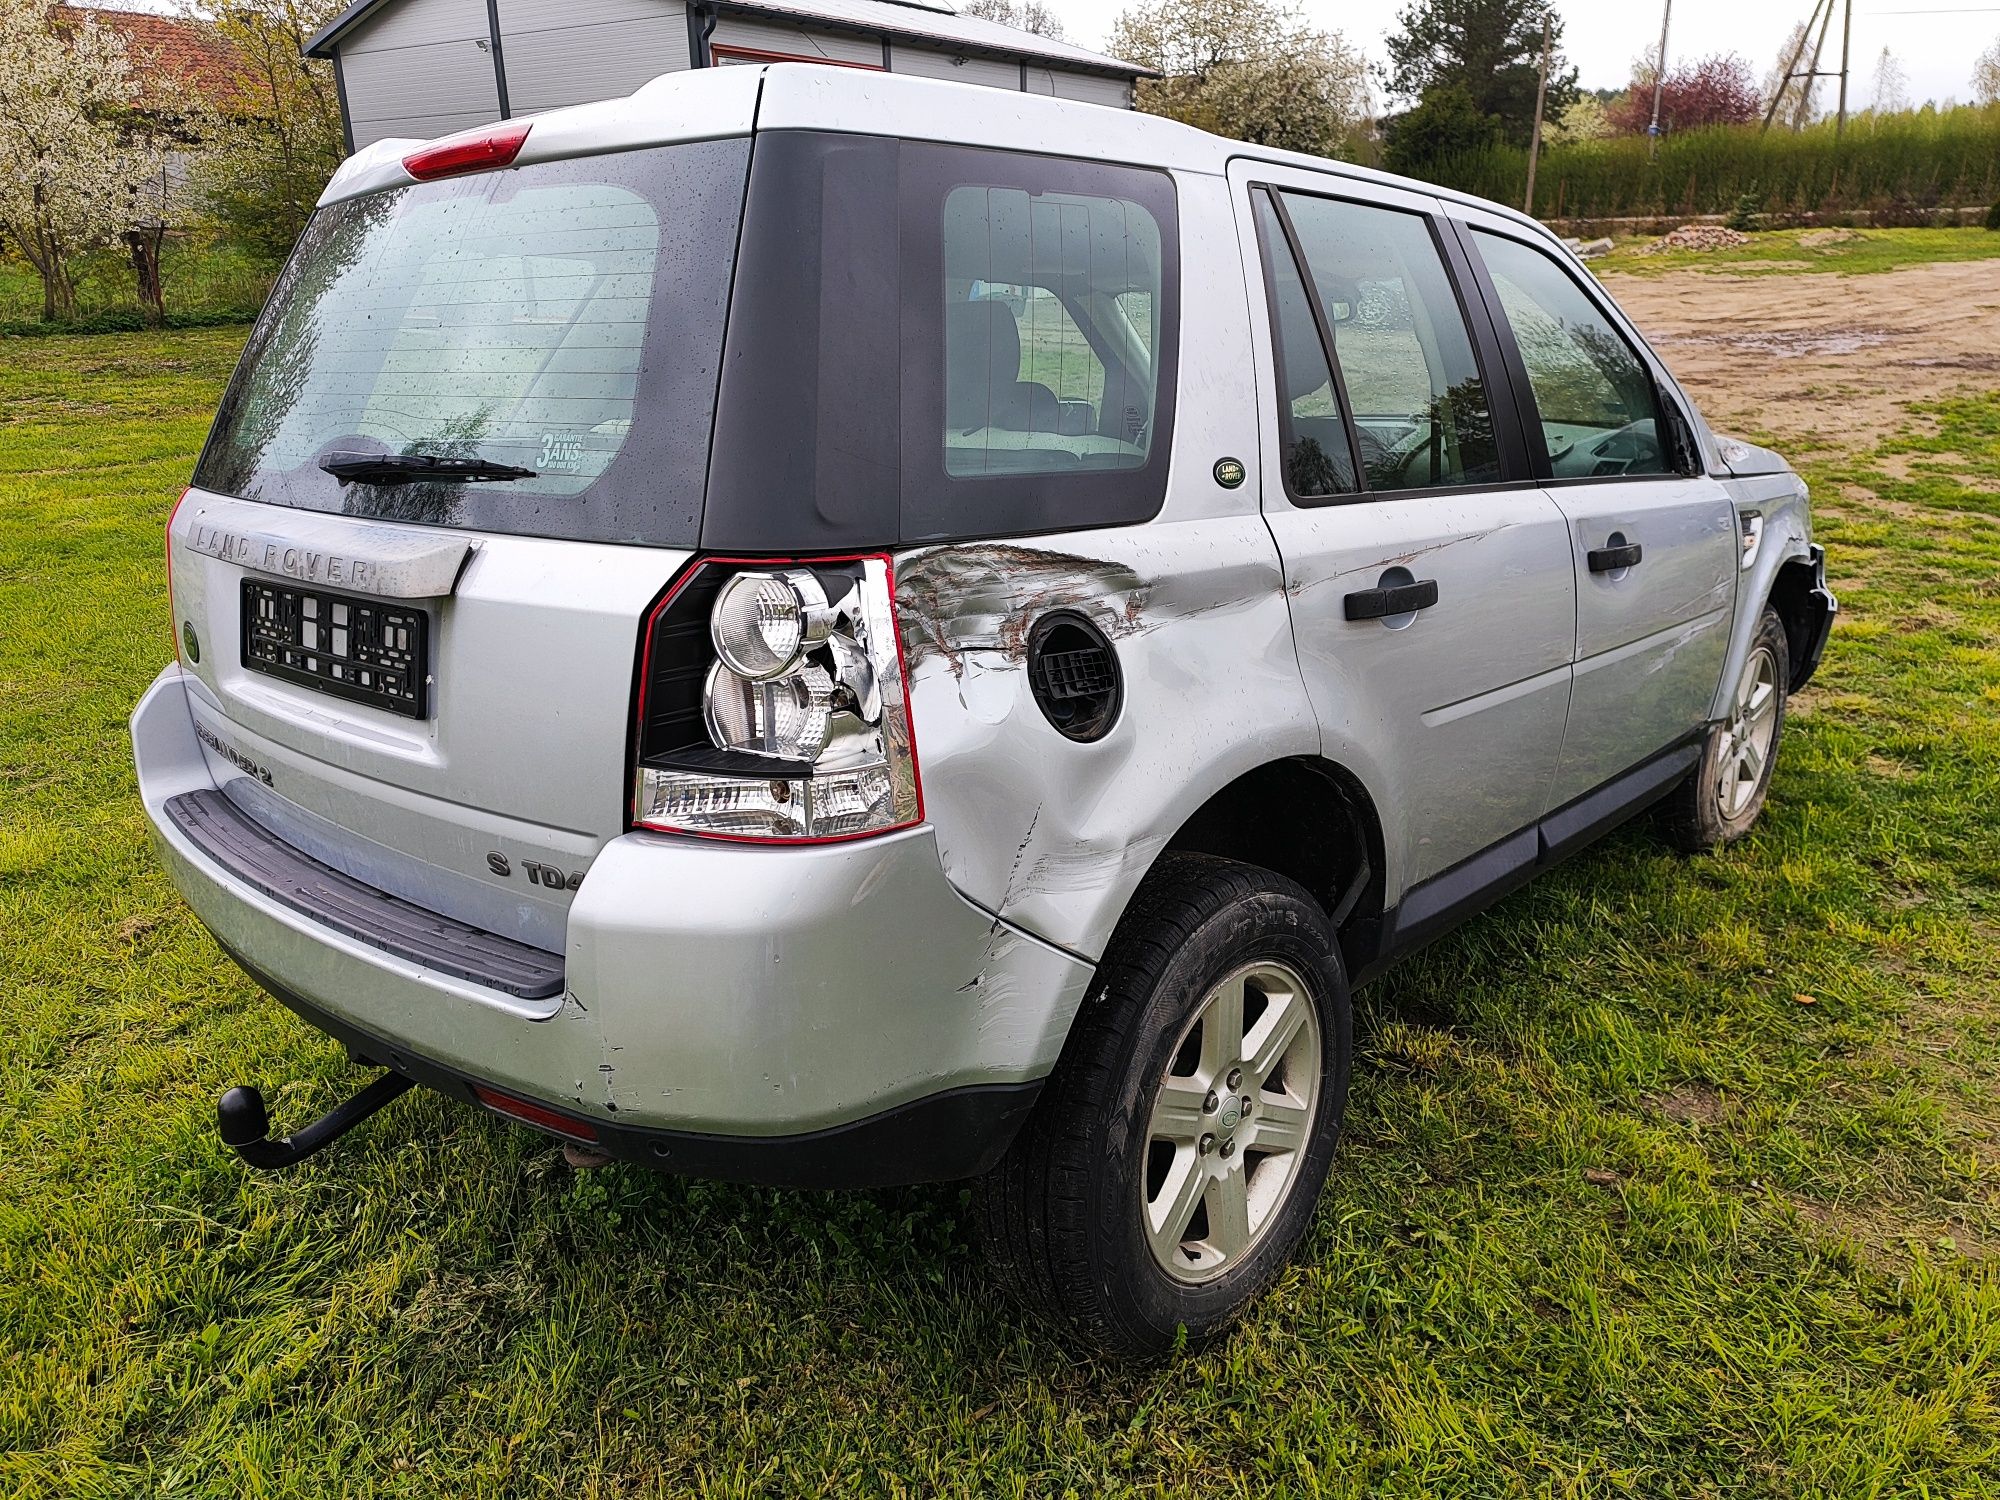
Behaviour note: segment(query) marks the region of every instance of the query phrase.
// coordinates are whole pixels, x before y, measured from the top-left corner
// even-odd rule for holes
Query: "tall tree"
[[[1441,86],[1462,90],[1478,113],[1491,118],[1503,138],[1525,145],[1534,120],[1545,17],[1549,22],[1553,49],[1545,113],[1559,119],[1576,97],[1578,70],[1560,54],[1563,24],[1549,0],[1415,0],[1402,11],[1385,43],[1390,62],[1380,72],[1390,96],[1416,102]]]
[[[1818,79],[1800,76],[1801,71],[1811,71],[1814,45],[1804,21],[1793,24],[1764,82],[1763,93],[1767,111],[1774,120],[1799,125],[1810,119]]]
[[[1890,47],[1884,46],[1874,69],[1871,96],[1871,111],[1878,115],[1900,112],[1909,109],[1909,94],[1907,73]]]
[[[1985,106],[2000,103],[2000,39],[1996,39],[1975,61],[1972,77],[1972,93],[1975,104]]]
[[[1050,7],[1039,0],[970,0],[959,7],[960,13],[983,18],[1051,39],[1060,40],[1066,35],[1063,22]]]
[[[77,255],[118,236],[147,211],[144,196],[160,162],[145,132],[132,129],[133,80],[122,40],[88,19],[41,0],[0,0],[0,229],[42,278],[45,320],[74,318],[77,300],[71,267]]]
[[[1116,56],[1158,70],[1164,78],[1141,81],[1137,92],[1139,108],[1252,143],[1322,155],[1353,155],[1360,148],[1370,112],[1365,63],[1358,52],[1338,34],[1305,27],[1296,14],[1264,0],[1142,0],[1115,20],[1108,47]]]
[[[283,258],[297,239],[329,177],[346,154],[337,91],[330,63],[303,56],[304,42],[343,8],[339,0],[224,0],[204,16],[195,12],[242,61],[243,82],[208,127],[214,144],[196,171],[196,183],[211,213],[234,237],[271,261]]]

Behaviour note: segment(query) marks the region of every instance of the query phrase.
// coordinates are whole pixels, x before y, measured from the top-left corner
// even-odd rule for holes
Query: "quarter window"
[[[1673,467],[1661,437],[1657,396],[1652,378],[1636,351],[1586,293],[1550,256],[1517,241],[1475,229],[1472,233],[1495,287],[1524,364],[1537,409],[1542,439],[1555,479],[1669,473]]]
[[[1327,315],[1368,489],[1388,490],[1496,483],[1501,475],[1490,402],[1464,316],[1426,219],[1415,213],[1289,193],[1284,196],[1317,297]]]
[[[943,440],[945,471],[955,477],[1140,468],[1147,460],[1156,390],[1154,309],[1159,300],[1161,261],[1160,226],[1142,205],[1125,199],[964,183],[946,193],[943,212],[945,410]]]

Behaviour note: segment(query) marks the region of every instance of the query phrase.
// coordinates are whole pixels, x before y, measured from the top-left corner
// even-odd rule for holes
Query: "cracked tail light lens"
[[[734,839],[805,842],[861,837],[914,824],[922,819],[921,792],[895,617],[889,559],[875,556],[745,568],[722,560],[701,562],[673,588],[648,620],[641,674],[633,818],[638,827]]]

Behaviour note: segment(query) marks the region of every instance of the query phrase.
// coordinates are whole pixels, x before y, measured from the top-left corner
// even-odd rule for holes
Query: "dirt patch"
[[[1700,1126],[1712,1125],[1722,1117],[1724,1108],[1722,1098],[1712,1089],[1696,1084],[1684,1084],[1646,1101],[1649,1106],[1677,1124]]]
[[[1818,435],[1846,450],[1865,449],[1909,424],[1905,403],[1989,386],[2000,363],[1992,332],[2000,312],[2000,260],[1918,265],[1861,278],[1822,273],[1755,276],[1707,272],[1656,277],[1605,276],[1606,284],[1691,391],[1712,424],[1725,431],[1766,432],[1795,444]]]
[[[1800,1218],[1828,1237],[1849,1241],[1869,1264],[1893,1273],[1901,1270],[1921,1249],[1931,1260],[1948,1259],[1988,1262],[2000,1259],[2000,1246],[1986,1232],[1984,1226],[1962,1213],[1928,1211],[1925,1206],[1882,1200],[1825,1204],[1794,1195],[1788,1200]]]

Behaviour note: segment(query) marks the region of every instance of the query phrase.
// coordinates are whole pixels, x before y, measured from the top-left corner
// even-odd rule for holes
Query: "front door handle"
[[[1632,542],[1592,549],[1587,555],[1589,570],[1594,573],[1605,573],[1638,565],[1642,559],[1642,549],[1640,544]]]
[[[1373,588],[1349,593],[1344,596],[1345,618],[1351,621],[1378,619],[1408,613],[1427,608],[1438,602],[1438,587],[1435,580],[1420,580],[1405,585]]]

